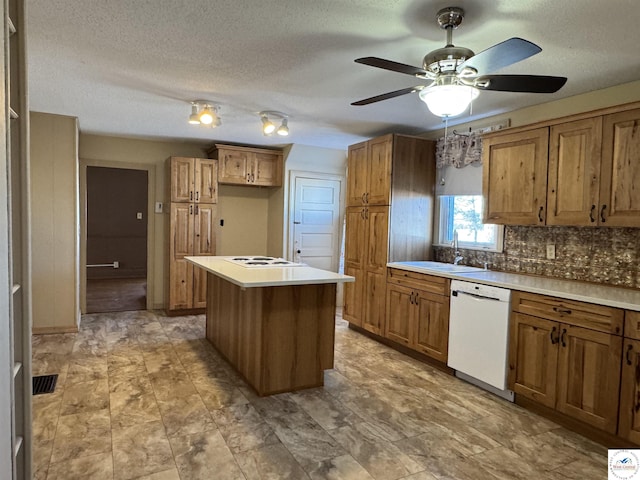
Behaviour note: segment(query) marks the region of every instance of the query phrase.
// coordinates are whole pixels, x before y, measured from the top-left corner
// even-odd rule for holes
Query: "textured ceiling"
[[[109,135],[225,142],[271,146],[282,145],[282,138],[262,136],[257,111],[274,110],[289,114],[291,135],[284,142],[338,148],[386,132],[418,133],[442,127],[440,119],[430,114],[415,93],[364,107],[349,106],[355,100],[419,84],[413,77],[353,63],[356,57],[375,56],[419,66],[425,53],[445,45],[445,32],[436,25],[435,14],[443,6],[460,6],[467,12],[462,26],[454,32],[454,44],[479,52],[507,38],[518,36],[540,45],[543,52],[498,73],[531,74],[567,76],[569,82],[554,95],[482,92],[473,107],[473,117],[463,115],[458,121],[466,121],[640,79],[639,31],[640,5],[637,0],[437,0],[259,0],[27,0],[28,55],[31,110],[79,117],[81,132]],[[190,100],[209,99],[221,105],[222,125],[215,129],[187,124]]]

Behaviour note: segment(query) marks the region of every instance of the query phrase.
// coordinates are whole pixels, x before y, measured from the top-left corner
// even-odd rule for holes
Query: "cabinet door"
[[[640,341],[625,338],[623,349],[620,402],[618,434],[622,437],[631,441],[636,444],[640,444]]]
[[[366,270],[385,276],[386,276],[386,265],[388,261],[388,242],[389,206],[373,206],[371,207],[366,207],[365,213],[365,217],[367,221],[367,247]]]
[[[193,308],[205,308],[207,304],[207,273],[203,268],[193,267]]]
[[[484,223],[522,225],[545,225],[546,194],[547,189],[548,127],[528,131],[491,137],[483,140],[483,185],[484,207]]]
[[[596,117],[583,120],[552,126],[550,132],[547,196],[547,225],[569,225],[596,226],[598,222],[598,204],[602,134],[602,117]]]
[[[355,277],[355,282],[344,283],[343,319],[358,326],[362,326],[364,299],[364,295],[365,275],[362,269],[351,267],[347,265],[345,268],[345,274]]]
[[[359,206],[364,204],[368,186],[368,164],[367,160],[368,152],[368,142],[362,142],[362,143],[351,145],[348,150],[348,157],[347,162],[348,166],[347,181],[347,206]]]
[[[277,154],[273,154],[256,152],[253,159],[251,175],[251,184],[258,186],[282,186],[281,157]]]
[[[415,336],[412,343],[415,349],[439,361],[446,363],[448,355],[449,313],[449,296],[434,295],[417,290],[416,293],[416,301]]]
[[[195,178],[195,190],[194,201],[204,203],[217,203],[218,194],[217,190],[218,176],[217,160],[200,159],[196,159]]]
[[[367,251],[366,247],[367,243],[367,223],[365,215],[365,207],[347,207],[346,212],[345,239],[345,264],[355,268],[364,269],[365,265],[365,259]]]
[[[170,164],[171,198],[171,202],[192,202],[194,198],[195,161],[193,158],[175,157],[171,157]]]
[[[511,324],[510,360],[509,365],[510,370],[509,387],[516,393],[536,401],[551,408],[555,408],[556,398],[556,383],[558,348],[559,323],[517,313],[513,313]]]
[[[603,116],[603,139],[601,169],[600,198],[599,214],[601,225],[608,226],[640,227],[640,178],[640,163],[638,159],[640,155],[640,109]]]
[[[369,271],[365,271],[365,287],[364,298],[365,310],[362,322],[362,327],[367,330],[378,335],[383,335],[386,310],[385,306],[386,302],[386,275],[376,273]]]
[[[252,159],[252,155],[250,152],[218,149],[218,182],[226,184],[237,184],[244,185],[248,183],[250,179],[250,171]]]
[[[622,337],[565,324],[561,324],[559,357],[558,364],[558,394],[556,408],[562,412],[610,433],[616,433],[617,427]]]
[[[366,199],[366,203],[370,205],[390,205],[391,186],[393,135],[388,135],[369,141],[368,164],[368,189]]]
[[[415,309],[414,300],[415,294],[412,289],[391,284],[387,284],[386,308],[385,337],[406,346],[410,346],[412,335],[412,318]]]
[[[196,204],[194,207],[194,240],[193,255],[215,255],[215,224],[217,216],[216,214],[217,210],[216,205],[212,204]]]
[[[171,203],[170,237],[169,270],[169,310],[192,308],[193,292],[193,266],[186,261],[183,257],[193,255],[194,243],[194,205],[186,203]]]

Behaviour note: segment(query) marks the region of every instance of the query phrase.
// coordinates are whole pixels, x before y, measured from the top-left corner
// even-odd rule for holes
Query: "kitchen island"
[[[354,277],[309,267],[296,265],[282,266],[269,265],[262,268],[251,268],[229,261],[233,257],[200,256],[185,258],[192,264],[207,271],[206,337],[214,346],[261,396],[319,386],[323,386],[323,370],[333,368],[336,295],[336,283],[354,282]]]

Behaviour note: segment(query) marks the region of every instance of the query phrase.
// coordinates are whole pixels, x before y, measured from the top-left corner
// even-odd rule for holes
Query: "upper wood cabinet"
[[[483,140],[483,193],[485,197],[485,222],[499,224],[640,227],[640,164],[637,160],[640,154],[640,109],[624,106],[591,113],[547,122],[545,126],[528,129],[524,127],[513,133],[501,132],[490,134]]]
[[[483,140],[483,182],[484,204],[484,223],[524,225],[544,225],[546,202],[548,141],[548,127],[522,132],[491,137]]]
[[[394,142],[394,135],[388,135],[355,145],[349,146],[348,161],[347,204],[351,206],[368,205],[390,205],[391,193],[392,157]]]
[[[552,126],[550,132],[546,224],[551,225],[566,225],[587,226],[598,222],[600,170],[600,156],[602,140],[602,117],[591,118]]]
[[[182,157],[171,157],[167,163],[169,168],[168,179],[170,182],[170,198],[171,202],[217,203],[217,181],[218,169],[216,160]]]
[[[600,221],[602,225],[636,227],[640,225],[640,168],[640,109],[626,111],[603,116],[603,136],[601,178],[600,185]]]
[[[282,185],[282,168],[283,158],[282,151],[216,144],[209,152],[209,156],[218,160],[219,166],[218,181],[221,184],[277,187]]]

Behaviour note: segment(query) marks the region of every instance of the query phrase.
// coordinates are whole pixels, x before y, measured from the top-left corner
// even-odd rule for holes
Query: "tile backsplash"
[[[584,281],[625,287],[640,288],[640,228],[535,227],[523,226],[505,226],[504,251],[499,253],[459,249],[464,257],[462,264],[482,267],[486,261],[489,269],[499,271],[540,275],[565,279]],[[449,263],[453,261],[453,249],[446,247],[434,247],[434,260]],[[556,260],[548,260],[546,256],[547,244],[555,244]]]

